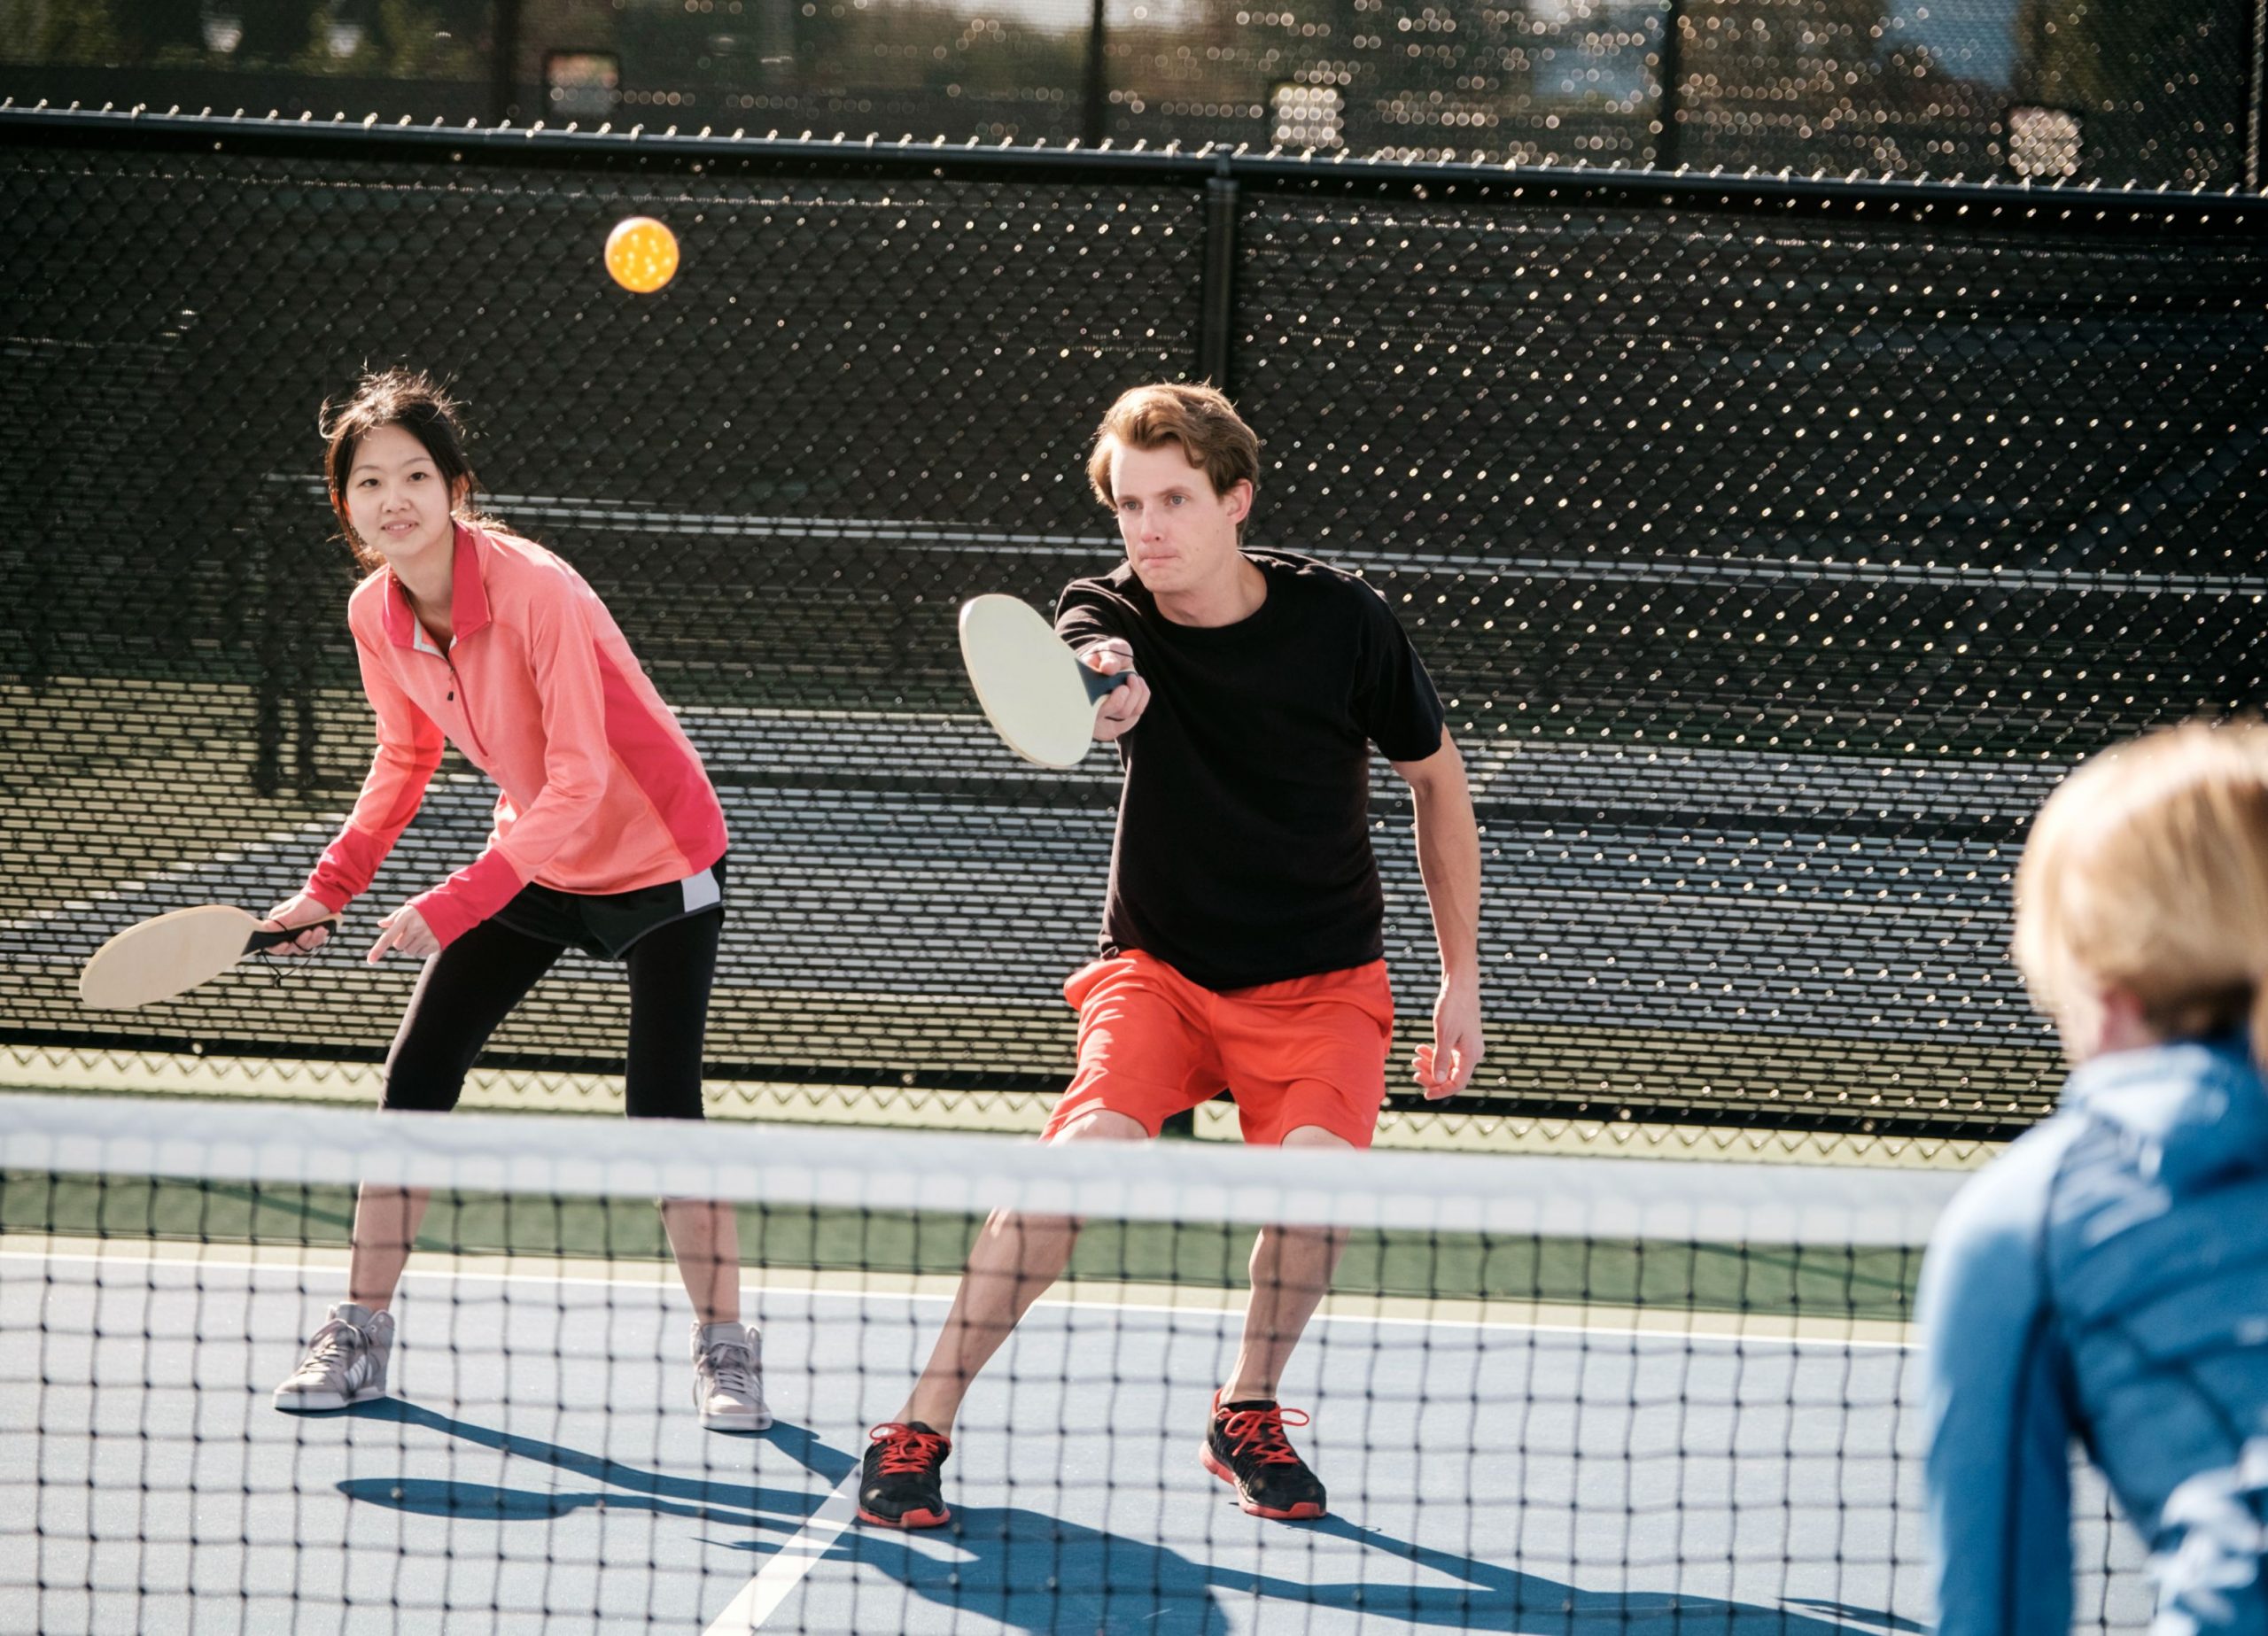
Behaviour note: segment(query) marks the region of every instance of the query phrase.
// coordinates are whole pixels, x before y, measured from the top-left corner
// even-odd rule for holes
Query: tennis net
[[[1942,1173],[1646,1159],[1249,1151],[1211,1143],[1055,1149],[975,1135],[656,1124],[539,1115],[387,1116],[324,1108],[21,1096],[0,1103],[0,1597],[37,1629],[909,1631],[1907,1631],[1929,1619],[1911,1297],[1929,1225],[1961,1178]],[[952,1523],[921,1534],[873,1530],[852,1516],[867,1428],[895,1417],[940,1325],[972,1237],[994,1208],[1084,1220],[1074,1264],[968,1392],[944,1478]],[[1256,1224],[1335,1226],[1348,1237],[1336,1283],[1293,1359],[1281,1399],[1313,1417],[1293,1438],[1330,1489],[1330,1516],[1293,1524],[1248,1517],[1196,1459],[1211,1397],[1235,1358]],[[400,1297],[388,1396],[332,1415],[281,1415],[269,1397],[345,1285],[356,1183],[435,1190]],[[688,1311],[657,1215],[657,1198],[729,1200],[738,1211],[744,1316],[761,1326],[770,1430],[742,1437],[704,1432],[692,1406]],[[2148,1623],[2138,1550],[2086,1485],[2078,1539],[2085,1623],[2106,1630]]]

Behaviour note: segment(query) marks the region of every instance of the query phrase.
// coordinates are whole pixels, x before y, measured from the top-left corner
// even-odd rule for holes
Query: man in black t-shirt
[[[1394,1004],[1383,958],[1383,895],[1369,836],[1369,759],[1374,744],[1412,788],[1420,864],[1441,959],[1432,1043],[1418,1048],[1413,1076],[1431,1099],[1461,1089],[1482,1055],[1476,944],[1480,845],[1463,764],[1425,669],[1385,601],[1359,578],[1303,556],[1241,546],[1258,474],[1258,442],[1223,396],[1211,388],[1155,384],[1128,392],[1104,417],[1089,469],[1097,493],[1116,516],[1128,559],[1108,575],[1071,582],[1059,602],[1057,630],[1093,668],[1137,672],[1099,707],[1095,736],[1118,743],[1125,771],[1099,956],[1065,984],[1080,1015],[1079,1067],[1044,1133],[1046,1141],[1154,1138],[1164,1119],[1231,1089],[1247,1141],[1287,1146],[1368,1147],[1383,1098]],[[939,1479],[954,1415],[976,1373],[1070,1260],[1076,1221],[997,1215],[980,1236],[944,1331],[901,1415],[874,1431],[862,1475],[859,1516],[881,1525],[919,1529],[948,1521]],[[1331,1280],[1345,1237],[1328,1229],[1268,1228],[1258,1235],[1242,1348],[1216,1399],[1201,1459],[1254,1515],[1288,1520],[1324,1515],[1324,1488],[1289,1445],[1277,1393],[1281,1370]]]

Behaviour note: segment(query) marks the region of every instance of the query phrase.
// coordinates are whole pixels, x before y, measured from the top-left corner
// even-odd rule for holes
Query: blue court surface
[[[1142,1305],[1145,1291],[1074,1287],[1037,1309],[968,1398],[946,1476],[954,1526],[913,1536],[854,1524],[844,1492],[869,1424],[894,1414],[945,1307],[934,1293],[752,1287],[776,1427],[758,1436],[704,1432],[690,1408],[685,1297],[656,1269],[583,1277],[416,1266],[403,1286],[392,1398],[338,1415],[286,1417],[268,1399],[344,1281],[337,1267],[167,1259],[135,1246],[11,1239],[0,1244],[0,1575],[11,1626],[183,1631],[589,1630],[1029,1632],[1523,1632],[1920,1630],[1926,1609],[1909,1352],[1900,1345],[1640,1333],[1612,1322],[1550,1327],[1433,1318],[1322,1317],[1309,1333],[1283,1396],[1316,1415],[1295,1439],[1332,1488],[1333,1516],[1311,1524],[1252,1519],[1195,1459],[1208,1396],[1233,1357],[1239,1313]]]

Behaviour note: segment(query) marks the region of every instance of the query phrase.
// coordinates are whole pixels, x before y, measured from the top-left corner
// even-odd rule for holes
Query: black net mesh
[[[321,494],[315,407],[369,363],[445,369],[470,407],[491,511],[564,553],[598,587],[709,762],[733,828],[734,903],[708,1047],[718,1080],[1042,1091],[1061,1083],[1075,1041],[1057,986],[1091,943],[1110,838],[1114,763],[1044,775],[992,740],[959,671],[952,612],[981,590],[1037,601],[1118,555],[1080,470],[1100,407],[1143,378],[1222,375],[1265,441],[1256,543],[1310,551],[1364,573],[1394,604],[1449,702],[1482,810],[1491,1056],[1464,1109],[1981,1136],[2014,1130],[2047,1106],[2059,1064],[2005,960],[2008,877],[2029,813],[2074,759],[2142,726],[2259,702],[2268,219],[2256,205],[2004,190],[1756,183],[1739,190],[1435,170],[915,154],[732,143],[383,139],[231,125],[17,116],[5,123],[0,456],[17,521],[2,543],[0,1016],[18,1048],[85,1043],[374,1060],[392,1034],[410,973],[363,966],[356,935],[282,982],[249,970],[144,1013],[82,1012],[71,986],[85,954],[128,920],[201,901],[264,906],[291,890],[333,830],[366,764],[370,734],[342,614],[352,571]],[[542,1071],[617,1064],[626,1002],[613,973],[573,956],[495,1037],[491,1059]],[[1374,796],[1406,1058],[1430,1012],[1433,951],[1401,784],[1380,768]],[[360,913],[391,906],[470,859],[487,830],[490,787],[454,758]],[[598,265],[607,228],[641,212],[676,226],[685,267],[658,296],[617,291]],[[1224,232],[1231,283],[1207,275]]]
[[[1911,1337],[1922,1242],[1959,1173],[1429,1153],[1333,1155],[1188,1144],[1111,1151],[959,1136],[708,1124],[694,1145],[669,1121],[607,1121],[462,1113],[438,1126],[342,1110],[12,1096],[0,1136],[0,1495],[14,1521],[0,1565],[16,1628],[173,1630],[227,1621],[250,1630],[806,1632],[1269,1632],[1332,1636],[1474,1632],[1834,1636],[1928,1628],[1935,1567],[1924,1477],[1932,1378]],[[911,1536],[877,1524],[916,1502],[860,1458],[905,1408],[971,1244],[1044,1225],[1074,1198],[1084,1221],[1067,1271],[960,1403],[932,1499],[944,1526]],[[1216,1386],[1239,1356],[1255,1226],[1337,1227],[1348,1250],[1282,1380],[1282,1446],[1310,1469],[1329,1515],[1291,1526],[1247,1515],[1223,1481],[1252,1419],[1200,1462]],[[740,1303],[710,1367],[738,1397],[706,1429],[695,1410],[688,1300],[656,1210],[656,1194],[720,1201],[735,1219]],[[2068,1508],[2075,1631],[2135,1632],[2150,1623],[2147,1547],[2079,1456]],[[384,1201],[408,1182],[433,1194],[384,1319],[348,1306],[347,1223],[369,1244],[376,1212],[357,1181]]]

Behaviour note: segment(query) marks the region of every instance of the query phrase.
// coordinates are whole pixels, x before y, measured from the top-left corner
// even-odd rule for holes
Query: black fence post
[[[1108,78],[1105,59],[1107,43],[1107,0],[1091,0],[1089,40],[1086,65],[1083,127],[1083,142],[1089,147],[1099,146],[1106,137]]]
[[[1215,173],[1207,182],[1206,254],[1201,297],[1202,311],[1198,365],[1200,377],[1224,392],[1232,391],[1231,381],[1235,317],[1235,281],[1240,189],[1225,156],[1216,158]]]
[[[511,119],[516,112],[518,90],[517,68],[522,16],[521,0],[493,0],[493,39],[490,66],[493,123],[501,124]]]
[[[1219,157],[1207,184],[1207,227],[1199,366],[1200,377],[1224,392],[1231,392],[1235,314],[1235,277],[1239,187],[1225,157]],[[1161,1136],[1192,1139],[1196,1135],[1194,1108],[1168,1117],[1161,1124]]]
[[[1659,131],[1655,145],[1653,163],[1658,169],[1674,169],[1679,162],[1681,127],[1679,119],[1682,80],[1682,38],[1684,0],[1668,0],[1664,13],[1663,31],[1658,61],[1659,89],[1657,104]]]
[[[2268,190],[2268,174],[2264,174],[2263,155],[2264,123],[2264,86],[2268,84],[2268,0],[2255,0],[2252,19],[2252,36],[2246,61],[2242,130],[2244,184],[2247,190],[2257,193]]]

